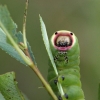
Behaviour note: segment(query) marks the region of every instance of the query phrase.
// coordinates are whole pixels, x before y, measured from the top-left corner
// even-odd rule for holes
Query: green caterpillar
[[[84,98],[84,94],[82,89],[81,88],[80,73],[79,62],[80,64],[79,54],[80,56],[80,51],[77,37],[72,32],[64,30],[59,31],[55,32],[51,38],[50,43],[51,50],[53,55],[54,61],[56,65],[58,72],[58,77],[57,77],[51,64],[50,62],[50,66],[48,70],[48,80],[51,86],[58,98],[58,100],[62,100],[63,97],[64,99],[63,100],[85,100]],[[61,85],[64,92],[64,97],[60,96],[60,94],[57,87],[57,83],[58,81]]]

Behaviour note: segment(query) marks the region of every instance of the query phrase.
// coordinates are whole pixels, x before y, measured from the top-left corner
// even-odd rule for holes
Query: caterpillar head
[[[70,32],[71,31],[62,30],[60,31],[56,31],[51,38],[51,43],[53,47],[59,51],[66,51],[72,48],[74,45],[76,41],[76,37],[75,37],[74,33]]]

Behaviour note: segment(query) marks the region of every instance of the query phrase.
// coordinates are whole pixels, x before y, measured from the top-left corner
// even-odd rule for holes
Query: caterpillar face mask
[[[63,100],[85,100],[84,98],[84,94],[82,89],[81,89],[80,72],[79,64],[80,62],[80,58],[79,60],[80,51],[77,37],[72,32],[64,30],[60,30],[62,31],[58,31],[53,34],[50,40],[50,47],[53,55],[54,61],[56,65],[58,73],[58,76],[56,76],[56,75],[53,68],[51,63],[50,62],[50,66],[48,70],[48,80],[52,88],[56,94],[58,98],[58,100],[62,100],[62,98],[60,95],[60,94],[57,87],[57,83],[58,81],[61,85],[64,92],[64,98]]]

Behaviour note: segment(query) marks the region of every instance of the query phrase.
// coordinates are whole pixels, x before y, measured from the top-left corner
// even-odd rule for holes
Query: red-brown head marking
[[[56,31],[53,35],[51,39],[51,41],[53,45],[55,48],[56,49],[58,49],[60,51],[65,51],[70,49],[73,45],[75,41],[75,36],[72,32],[64,30],[60,30],[62,31]]]

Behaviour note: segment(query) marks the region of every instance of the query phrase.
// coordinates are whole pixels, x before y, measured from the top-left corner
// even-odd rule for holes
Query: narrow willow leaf
[[[0,92],[0,100],[6,100],[2,94]]]
[[[28,48],[29,53],[32,59],[32,60],[37,67],[37,64],[35,58],[31,49],[31,45],[30,47],[29,42],[27,42]]]
[[[36,66],[37,64],[35,58],[31,49],[31,47],[29,43],[30,42],[27,42],[28,50],[29,53],[32,59],[32,61],[33,61]],[[20,32],[16,34],[17,40],[18,38],[18,43],[22,42],[23,44],[23,34]]]
[[[10,33],[10,34],[15,41],[17,42],[17,37],[16,39],[15,35],[17,32],[16,31],[17,25],[15,24],[10,16],[10,14],[6,6],[0,6],[0,26],[3,30],[5,33],[7,32]],[[6,31],[6,32],[5,32],[5,31]]]
[[[0,90],[2,94],[6,100],[25,100],[25,99],[20,91],[17,86],[17,83],[15,79],[15,73],[13,72],[8,72],[8,73],[1,75],[0,76]]]
[[[7,6],[0,6],[0,25],[1,29],[0,27],[0,33],[1,37],[0,38],[3,38],[1,39],[0,40],[0,48],[4,50],[13,57],[20,61],[22,63],[26,65],[26,62],[25,64],[26,59],[23,60],[22,57],[25,58],[24,56],[26,55],[20,50],[20,49],[17,44],[17,37],[15,36],[16,32],[16,27],[17,29],[16,25],[11,18],[9,12],[6,7]],[[8,40],[9,38],[9,42]],[[12,45],[13,43],[13,47]]]
[[[43,21],[41,16],[39,16],[40,18],[41,28],[43,40],[48,54],[50,59],[55,71],[56,75],[58,75],[58,74],[55,63],[53,59],[53,56],[51,51],[49,42],[47,34],[46,27]]]
[[[2,32],[0,34],[4,33],[3,34],[2,36],[3,36],[7,39],[3,40],[5,42],[1,43],[0,46],[0,48],[4,50],[13,57],[22,63],[26,65],[26,62],[28,66],[29,65],[32,63],[30,59],[25,55],[24,50],[23,52],[25,45],[24,47],[23,41],[23,37],[21,32],[18,32],[16,31],[17,25],[15,24],[10,16],[9,11],[8,11],[6,6],[0,6],[0,25]],[[36,64],[34,56],[31,50],[31,48],[28,42],[28,46],[29,52],[31,57],[34,62],[34,64]],[[22,45],[18,45],[21,43],[20,42],[22,42],[23,46]],[[3,43],[4,43],[6,44],[4,45]],[[2,42],[2,38],[1,41]],[[9,38],[9,42],[8,40]]]
[[[53,66],[53,68],[55,72],[56,76],[58,76],[58,73],[54,60],[51,50],[50,45],[47,34],[46,27],[43,21],[41,15],[40,18],[41,28],[43,40],[48,54],[49,55],[49,59],[50,59]],[[60,83],[57,83],[58,89],[61,95],[65,95],[64,94],[62,87]]]
[[[5,34],[1,28],[0,29],[0,48],[5,51],[7,52],[5,53],[9,53],[8,54],[16,59],[25,65],[27,65],[20,55],[18,53],[13,46],[7,43],[7,39]]]

